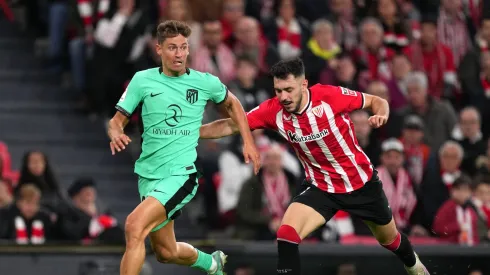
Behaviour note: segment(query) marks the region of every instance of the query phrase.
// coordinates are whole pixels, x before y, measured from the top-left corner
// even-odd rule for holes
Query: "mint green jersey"
[[[217,104],[223,102],[227,97],[227,89],[218,78],[208,73],[204,73],[189,69],[183,75],[176,77],[170,77],[161,72],[161,68],[154,68],[137,72],[133,77],[117,105],[116,109],[129,117],[138,105],[142,104],[142,111],[141,116],[144,130],[142,136],[142,152],[135,165],[135,173],[142,177],[150,179],[160,179],[175,175],[184,175],[196,172],[195,162],[197,158],[196,148],[198,144],[199,132],[202,123],[203,115],[206,104],[210,100]]]

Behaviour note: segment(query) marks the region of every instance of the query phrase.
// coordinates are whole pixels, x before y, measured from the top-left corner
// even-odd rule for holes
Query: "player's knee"
[[[173,263],[177,260],[178,256],[178,254],[176,250],[172,250],[164,247],[156,247],[155,250],[154,250],[157,261],[161,263]]]
[[[146,236],[144,236],[144,226],[145,225],[141,224],[141,220],[135,215],[131,214],[126,218],[125,229],[126,241],[128,246],[135,245],[139,243],[140,242],[144,242],[144,240]]]
[[[277,240],[282,241],[299,244],[301,242],[301,238],[298,233],[292,226],[283,224],[284,225],[281,225],[277,231],[276,236],[277,236]]]

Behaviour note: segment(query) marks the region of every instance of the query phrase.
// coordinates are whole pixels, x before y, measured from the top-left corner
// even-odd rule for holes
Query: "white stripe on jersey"
[[[358,165],[355,159],[355,156],[350,149],[346,142],[343,138],[335,122],[335,117],[331,108],[330,105],[322,101],[322,105],[324,108],[327,118],[333,118],[328,120],[332,133],[341,147],[345,155],[350,159],[352,163],[356,168],[364,184],[368,179],[368,178],[363,169]],[[349,186],[346,186],[346,191],[349,192],[353,191],[352,184],[351,186],[349,181]],[[350,133],[350,134],[352,138],[352,133]]]

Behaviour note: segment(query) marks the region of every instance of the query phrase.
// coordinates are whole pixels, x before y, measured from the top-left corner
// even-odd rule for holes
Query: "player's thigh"
[[[310,187],[294,198],[292,203],[288,208],[282,220],[282,224],[291,226],[295,229],[299,236],[303,239],[318,228],[323,225],[334,216],[337,211],[335,208],[328,204],[329,201],[322,191],[315,187]]]
[[[196,175],[196,173],[189,175],[184,175],[172,176],[161,180],[149,191],[147,196],[157,199],[164,207],[166,211],[166,215],[164,220],[153,228],[151,232],[157,231],[164,227],[169,221],[174,220],[179,216],[183,207],[193,199],[197,191],[198,185]]]
[[[164,207],[156,198],[148,197],[139,204],[130,214],[127,218],[125,228],[127,234],[130,234],[134,237],[145,238],[152,229],[156,226],[164,221],[166,216],[166,212]]]
[[[158,230],[150,233],[150,238],[151,246],[156,255],[159,260],[164,260],[172,257],[172,253],[173,254],[177,252],[177,244],[174,229],[174,220],[170,220],[165,226]]]

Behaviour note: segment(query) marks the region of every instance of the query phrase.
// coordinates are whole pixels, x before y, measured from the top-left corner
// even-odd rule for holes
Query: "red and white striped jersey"
[[[285,138],[293,148],[304,168],[307,178],[317,187],[330,193],[347,193],[361,188],[373,176],[373,168],[369,159],[359,145],[354,133],[354,129],[348,113],[364,107],[364,97],[362,93],[341,87],[316,84],[309,89],[308,98],[308,103],[300,113],[288,113],[276,98],[269,99],[258,106],[247,114],[248,122],[252,130],[265,128],[275,130]]]

